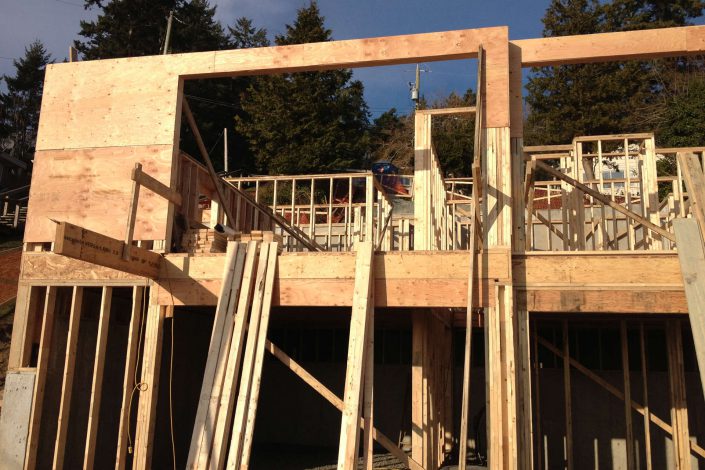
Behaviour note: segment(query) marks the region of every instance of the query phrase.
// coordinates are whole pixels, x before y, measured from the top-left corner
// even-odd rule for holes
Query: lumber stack
[[[278,252],[277,243],[251,241],[246,243],[228,242],[222,286],[215,315],[214,324],[187,464],[188,469],[222,468],[227,464],[227,468],[247,468],[251,447],[260,386],[263,361]]]
[[[251,232],[247,233],[240,232],[236,232],[233,240],[245,243],[251,241],[270,242],[276,242],[281,245],[283,242],[283,238],[282,236],[271,231],[252,230]]]
[[[226,249],[227,240],[225,236],[212,229],[189,229],[184,234],[182,240],[182,249],[189,253],[224,253]]]

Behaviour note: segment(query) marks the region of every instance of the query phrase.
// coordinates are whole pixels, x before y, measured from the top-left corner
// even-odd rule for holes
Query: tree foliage
[[[525,132],[527,144],[569,143],[574,136],[643,131],[645,127],[655,127],[653,110],[661,104],[659,96],[668,86],[662,79],[665,71],[684,66],[682,60],[661,60],[646,62],[632,61],[601,64],[567,65],[534,69],[527,86],[528,117]],[[595,0],[553,0],[543,19],[545,37],[641,29],[683,25],[702,14],[705,2],[698,0],[678,0],[667,2],[656,0],[614,0],[608,3]]]
[[[438,158],[445,175],[449,177],[470,176],[474,149],[474,129],[475,123],[474,118],[468,116],[452,115],[445,116],[435,116],[432,121],[433,141]],[[444,108],[475,106],[476,96],[469,88],[461,97],[452,91],[447,97],[432,104],[431,108]]]
[[[33,156],[40,111],[45,70],[47,64],[51,63],[51,57],[40,40],[36,40],[25,48],[25,54],[22,58],[13,61],[15,72],[14,76],[3,75],[3,78],[7,86],[7,93],[0,93],[0,137],[9,137],[14,141],[13,156],[27,162],[31,160]]]
[[[85,7],[101,9],[97,19],[93,21],[80,21],[81,29],[79,35],[84,38],[75,41],[74,45],[86,60],[162,54],[165,39],[169,14],[172,10],[176,18],[171,33],[169,50],[175,52],[191,52],[223,49],[229,47],[229,41],[222,27],[214,18],[216,8],[210,6],[208,0],[85,0]]]
[[[690,78],[687,88],[682,89],[678,92],[668,96],[664,103],[664,110],[657,133],[660,145],[667,147],[679,147],[702,146],[705,135],[705,77],[698,75]]]
[[[86,59],[100,59],[161,54],[164,46],[169,15],[173,10],[174,18],[169,43],[168,52],[177,53],[268,46],[267,31],[255,27],[249,18],[239,18],[225,30],[215,19],[216,8],[206,0],[85,0],[86,8],[100,8],[100,13],[95,21],[82,21],[80,34],[84,39],[75,41],[75,45]],[[241,95],[255,79],[248,77],[190,80],[185,83],[184,94],[194,114],[206,147],[213,150],[211,157],[216,170],[223,170],[225,158],[235,164],[234,171],[247,172],[253,169],[251,153],[246,141],[231,135],[227,156],[223,154],[223,133],[225,128],[232,129],[234,116],[247,117],[240,103]],[[180,144],[182,149],[196,158],[201,158],[190,128],[182,123]]]
[[[434,116],[432,122],[433,144],[442,169],[446,176],[469,176],[474,149],[474,119],[467,116]],[[398,115],[396,109],[392,108],[375,119],[370,131],[373,161],[389,161],[399,168],[402,173],[413,173],[414,157],[414,114]],[[420,108],[444,108],[474,106],[477,95],[469,89],[461,96],[453,92],[445,97],[434,101],[429,105],[423,97],[420,101]]]
[[[305,72],[262,77],[252,82],[242,98],[242,106],[249,119],[238,116],[236,120],[236,129],[247,141],[254,154],[256,170],[263,173],[280,174],[323,172],[336,171],[361,167],[368,153],[368,109],[364,100],[362,83],[352,79],[352,71],[348,69],[320,72]],[[308,7],[299,9],[295,23],[286,26],[286,33],[275,37],[276,45],[287,45],[331,40],[331,31],[327,29],[316,3],[312,2]]]

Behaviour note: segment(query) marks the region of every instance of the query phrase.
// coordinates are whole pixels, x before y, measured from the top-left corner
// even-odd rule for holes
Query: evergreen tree
[[[233,48],[240,49],[260,47],[265,47],[271,45],[267,37],[267,33],[265,29],[253,26],[252,20],[245,17],[241,17],[236,20],[234,25],[228,27],[230,35],[231,43]]]
[[[36,40],[25,49],[25,55],[21,59],[13,61],[15,69],[15,76],[2,76],[7,86],[7,93],[0,93],[0,136],[10,138],[14,141],[13,156],[26,162],[30,161],[33,157],[40,111],[46,65],[51,62],[51,57],[40,40]]]
[[[433,144],[444,175],[450,177],[470,176],[471,172],[471,165],[474,149],[474,119],[463,116],[436,116],[433,120]],[[374,161],[388,161],[396,165],[402,173],[409,174],[413,173],[414,157],[414,113],[401,116],[397,115],[396,109],[392,108],[375,119],[370,130],[372,153]],[[447,108],[473,106],[476,101],[476,94],[469,89],[461,96],[452,91],[448,96],[434,101],[429,105],[422,96],[420,100],[420,108]]]
[[[214,18],[216,8],[210,6],[208,0],[107,0],[85,0],[85,8],[100,8],[100,13],[95,21],[81,21],[81,28],[79,35],[86,39],[74,41],[74,45],[86,60],[162,54],[169,14],[173,9],[175,18],[171,34],[169,50],[173,52],[190,52],[222,49],[228,47],[228,40],[222,27]]]
[[[433,120],[433,142],[440,165],[445,175],[449,177],[470,176],[474,149],[474,119],[463,116],[447,115],[449,116],[436,116]],[[431,108],[444,108],[475,106],[476,96],[469,88],[462,97],[452,92],[447,97],[432,104]]]
[[[239,49],[270,46],[270,42],[265,29],[255,27],[250,19],[242,17],[236,20],[233,26],[228,27],[231,45],[234,49]],[[248,140],[236,132],[229,140],[229,157],[231,173],[248,174],[255,172],[255,163],[253,154]],[[264,78],[256,76],[242,76],[232,80],[233,95],[237,105],[234,110],[233,118],[227,127],[234,129],[234,120],[239,119],[248,122],[251,118],[240,103],[242,96],[251,85]]]
[[[368,109],[363,96],[363,86],[361,82],[352,80],[352,70],[346,69],[322,72],[306,72],[263,77],[254,82],[243,96],[242,105],[250,119],[236,118],[236,128],[247,140],[254,153],[257,171],[271,174],[286,173],[326,172],[360,167],[368,153]],[[331,40],[331,31],[325,27],[323,18],[316,3],[312,2],[309,6],[299,10],[295,23],[286,27],[286,34],[276,36],[275,41],[277,45],[285,45],[327,41]]]
[[[100,8],[100,13],[95,21],[82,21],[80,35],[85,39],[74,42],[76,47],[86,59],[99,59],[162,54],[169,15],[172,10],[174,15],[168,50],[172,53],[192,52],[264,46],[269,45],[265,30],[255,28],[250,20],[245,18],[237,19],[233,27],[228,28],[229,35],[215,19],[216,8],[206,0],[85,0],[86,8]],[[212,160],[217,171],[223,169],[225,159],[236,155],[241,168],[252,169],[251,153],[243,140],[231,137],[229,144],[229,156],[223,155],[222,142],[224,128],[233,128],[233,120],[236,115],[244,116],[240,103],[240,96],[251,83],[251,79],[244,77],[201,80],[190,80],[185,83],[184,94],[192,110],[207,148],[213,148]],[[190,128],[182,122],[180,147],[198,160],[201,156]]]
[[[667,70],[683,62],[670,60],[645,62],[631,61],[618,63],[571,65],[535,69],[527,85],[527,103],[529,111],[525,134],[527,143],[535,144],[569,143],[574,136],[650,130],[654,128],[653,113],[646,112],[659,102],[659,95],[665,86],[659,78]],[[705,2],[698,0],[679,0],[668,2],[657,0],[614,0],[610,2],[600,2],[596,0],[553,0],[543,19],[545,37],[653,28],[684,25],[690,19],[701,15]]]
[[[370,131],[370,141],[372,160],[376,162],[381,161],[392,163],[399,168],[402,173],[408,174],[413,173],[413,151],[414,129],[413,115],[398,115],[396,108],[391,108],[373,121]]]
[[[683,88],[677,93],[669,96],[664,102],[663,111],[657,133],[659,144],[665,147],[689,147],[702,146],[705,135],[705,78],[701,75],[691,76],[687,83],[687,87]]]

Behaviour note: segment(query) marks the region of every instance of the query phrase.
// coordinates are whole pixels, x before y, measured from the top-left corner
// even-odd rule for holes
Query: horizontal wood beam
[[[476,113],[476,107],[472,106],[473,107],[462,107],[446,108],[428,109],[416,110],[416,113],[420,114],[431,115],[472,115]]]
[[[688,314],[685,293],[681,290],[654,290],[610,289],[528,289],[517,289],[516,301],[519,309],[540,313],[592,314]]]
[[[204,74],[224,74],[229,75],[235,72],[243,74],[266,73],[283,73],[324,70],[337,68],[381,66],[422,62],[476,58],[479,44],[487,44],[506,40],[507,26],[371,38],[345,40],[263,48],[231,50],[178,55],[180,60],[186,62],[192,61],[194,67],[189,67],[185,75],[196,74],[205,79]],[[204,60],[207,57],[213,58],[213,62]]]
[[[647,59],[700,54],[705,51],[705,26],[682,27],[582,35],[527,39],[511,41],[512,44],[521,48],[522,67],[536,67],[597,62],[620,61],[634,59]]]
[[[669,313],[688,313],[677,253],[668,251],[603,252],[540,252],[511,255],[513,282],[517,290],[517,302],[536,312]],[[376,307],[466,307],[469,260],[468,252],[396,252],[375,254],[375,287]],[[350,306],[354,281],[354,253],[284,253],[279,258],[273,301],[275,306]],[[215,305],[220,286],[220,279],[225,255],[193,256],[166,254],[159,282],[159,303],[182,305]],[[23,283],[37,285],[144,285],[148,280],[139,276],[50,253],[23,253]],[[508,284],[509,254],[503,250],[493,250],[479,254],[475,290],[478,307],[491,305],[491,296],[487,293],[497,282]],[[627,265],[630,269],[614,269]]]
[[[161,260],[161,255],[145,249],[132,246],[127,260],[123,258],[125,243],[121,241],[83,228],[66,222],[57,222],[56,232],[53,253],[137,275],[155,279],[159,276]],[[55,279],[64,279],[67,273],[56,272]]]
[[[143,171],[142,171],[141,166],[133,169],[132,172],[131,179],[144,187],[159,195],[165,199],[175,204],[180,206],[182,202],[182,196],[176,191],[170,188],[156,179],[152,177]]]

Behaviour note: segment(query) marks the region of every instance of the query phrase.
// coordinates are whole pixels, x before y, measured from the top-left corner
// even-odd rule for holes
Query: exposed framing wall
[[[120,240],[125,238],[123,225],[111,223],[127,216],[130,199],[130,173],[135,163],[142,163],[144,172],[172,188],[176,185],[183,84],[186,79],[386,65],[476,57],[480,45],[486,52],[486,66],[481,89],[486,104],[482,109],[483,168],[484,264],[486,270],[491,252],[511,261],[513,252],[524,252],[523,211],[518,196],[523,182],[522,145],[521,68],[530,66],[659,57],[705,52],[705,27],[694,27],[573,37],[509,41],[507,27],[480,29],[243,50],[55,64],[48,66],[25,239],[27,243],[50,242],[53,238],[53,219],[63,220]],[[528,311],[533,310],[517,288],[535,281],[526,266],[508,263],[508,275],[500,279],[486,277],[487,350],[489,387],[488,430],[491,468],[531,468],[530,437],[524,433],[531,421],[530,382],[528,375]],[[143,381],[156,385],[140,400],[137,438],[138,468],[148,467],[152,439],[159,350],[167,301],[156,293],[150,296]],[[141,198],[134,240],[163,240],[170,245],[173,205],[154,196]],[[24,289],[19,290],[26,308],[17,318],[11,365],[23,364],[27,335],[34,330],[30,290],[32,269],[23,272]],[[334,297],[317,299],[324,305],[335,304]],[[566,301],[561,293],[556,308],[566,308]],[[62,282],[60,276],[46,280],[50,286]],[[582,297],[576,305],[599,299]],[[598,285],[591,292],[601,295]]]

